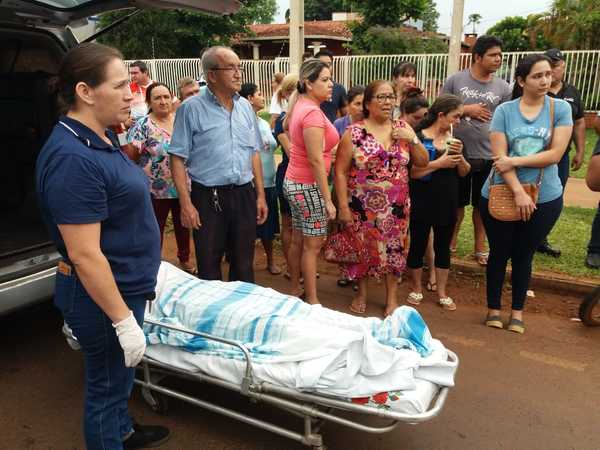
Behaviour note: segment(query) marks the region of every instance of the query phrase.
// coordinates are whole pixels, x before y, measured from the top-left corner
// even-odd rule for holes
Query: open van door
[[[45,27],[52,26],[56,27],[77,26],[84,20],[91,16],[118,9],[141,9],[146,8],[169,9],[186,9],[210,14],[221,15],[232,14],[238,11],[241,6],[241,2],[237,0],[10,0],[0,2],[0,21],[17,23],[23,25],[27,24]]]

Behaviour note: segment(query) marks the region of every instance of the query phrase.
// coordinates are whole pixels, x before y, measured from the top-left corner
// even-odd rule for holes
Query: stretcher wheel
[[[149,405],[152,410],[158,414],[164,415],[168,413],[169,406],[168,403],[168,397],[160,393],[151,390],[146,388],[141,389],[142,396],[145,402]]]

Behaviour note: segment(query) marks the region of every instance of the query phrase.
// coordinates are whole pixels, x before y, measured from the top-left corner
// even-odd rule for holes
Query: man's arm
[[[590,190],[597,192],[600,192],[600,153],[599,153],[591,157],[588,167],[588,170],[586,176],[586,183]],[[600,139],[597,145],[600,145]]]
[[[575,121],[573,129],[573,139],[575,144],[575,148],[576,152],[573,158],[571,165],[572,170],[578,170],[582,165],[584,160],[585,144],[585,130],[586,132],[585,118],[580,118]]]
[[[268,214],[268,209],[264,189],[264,182],[262,170],[262,165],[259,152],[257,150],[252,157],[252,167],[254,178],[254,184],[256,192],[257,202],[257,224],[260,225],[266,221]]]

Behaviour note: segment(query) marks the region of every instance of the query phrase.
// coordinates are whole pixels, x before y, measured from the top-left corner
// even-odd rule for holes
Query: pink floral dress
[[[362,240],[367,249],[367,259],[359,264],[345,264],[341,266],[342,274],[346,279],[358,279],[368,276],[379,278],[389,273],[399,277],[406,268],[406,259],[408,252],[408,232],[410,212],[409,181],[408,165],[410,158],[408,143],[395,141],[388,150],[367,131],[363,122],[349,126],[353,147],[352,164],[348,174],[349,205],[354,219],[352,226],[354,231]]]

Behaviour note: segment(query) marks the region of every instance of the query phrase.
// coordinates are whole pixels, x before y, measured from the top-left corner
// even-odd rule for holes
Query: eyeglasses
[[[387,101],[391,102],[395,102],[397,100],[397,96],[395,95],[378,95],[374,97],[379,103],[384,103]]]
[[[241,66],[238,66],[234,67],[216,67],[208,70],[219,71],[229,71],[241,73],[244,73],[244,68],[241,67]]]

